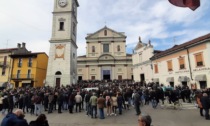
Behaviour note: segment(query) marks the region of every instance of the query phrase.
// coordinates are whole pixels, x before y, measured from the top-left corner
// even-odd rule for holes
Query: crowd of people
[[[71,114],[83,111],[85,110],[85,114],[92,118],[96,118],[105,119],[105,116],[115,116],[123,114],[123,110],[125,109],[129,110],[131,106],[134,106],[136,115],[140,115],[141,113],[140,105],[148,105],[151,101],[153,109],[154,107],[155,109],[161,100],[160,104],[164,104],[166,97],[167,97],[170,104],[174,104],[177,100],[181,99],[185,102],[191,102],[191,100],[197,98],[196,100],[198,104],[201,103],[199,106],[201,116],[203,116],[203,108],[205,111],[205,118],[209,120],[208,110],[210,106],[209,98],[210,90],[197,91],[199,90],[192,90],[187,86],[178,86],[174,88],[169,86],[160,85],[155,83],[135,83],[125,80],[127,81],[114,81],[106,82],[102,81],[92,82],[83,82],[77,83],[79,84],[57,87],[53,87],[47,86],[36,88],[28,87],[24,87],[12,89],[4,90],[0,92],[0,111],[4,114],[8,113],[12,113],[14,108],[17,108],[25,113],[30,113],[31,115],[42,116],[42,109],[49,114],[56,111],[60,114],[66,110]],[[84,89],[90,87],[98,87],[98,90],[92,90],[88,91]],[[106,115],[104,111],[106,107]]]

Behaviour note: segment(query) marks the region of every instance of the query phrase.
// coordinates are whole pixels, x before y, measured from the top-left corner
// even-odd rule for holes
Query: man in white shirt
[[[76,113],[78,109],[79,106],[79,112],[81,112],[81,106],[82,98],[79,91],[78,93],[77,91],[77,95],[75,96],[76,106]]]

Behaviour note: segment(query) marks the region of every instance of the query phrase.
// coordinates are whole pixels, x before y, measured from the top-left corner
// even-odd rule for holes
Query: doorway
[[[182,86],[187,87],[187,81],[182,81]]]
[[[118,80],[122,80],[122,75],[118,75]]]
[[[17,81],[16,80],[15,85],[16,88],[19,87],[19,82]]]
[[[174,87],[174,82],[169,82],[170,86],[173,87]]]
[[[103,80],[110,80],[111,78],[110,74],[110,70],[103,70]]]
[[[110,80],[110,75],[103,75],[103,79],[106,80]]]
[[[82,81],[82,76],[79,76],[78,79],[80,81]]]
[[[200,85],[200,89],[204,89],[208,86],[207,85],[206,81],[199,81]]]
[[[145,81],[145,75],[144,74],[140,74],[140,81],[143,82]]]
[[[56,87],[60,87],[60,81],[61,79],[60,78],[56,78]]]

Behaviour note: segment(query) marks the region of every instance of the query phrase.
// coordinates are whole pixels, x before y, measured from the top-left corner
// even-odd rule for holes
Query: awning
[[[168,82],[174,82],[174,77],[169,77],[165,80]]]
[[[22,81],[22,83],[31,83],[31,80],[24,80],[26,81]]]
[[[189,82],[190,80],[190,78],[186,76],[179,76],[178,81],[181,82]]]
[[[159,78],[153,78],[153,82],[159,82]]]
[[[195,76],[195,81],[206,81],[207,79],[205,74],[201,74],[203,75],[199,75]]]

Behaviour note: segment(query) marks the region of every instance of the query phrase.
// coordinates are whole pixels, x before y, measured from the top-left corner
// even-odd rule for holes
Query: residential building
[[[105,26],[105,27],[99,30],[94,33],[88,34],[86,38],[86,55],[77,57],[77,67],[78,79],[79,81],[84,80],[127,80],[125,79],[133,80],[132,55],[126,53],[126,37],[124,33],[122,32],[117,32]]]
[[[5,49],[0,49],[0,87],[3,86],[7,86],[7,83],[10,82],[10,76],[12,63],[12,59],[8,56],[12,54],[13,54],[14,51],[18,49],[16,48],[9,48]]]
[[[52,35],[50,41],[49,61],[48,63],[47,74],[46,83],[47,85],[60,87],[62,85],[68,85],[75,84],[77,81],[77,48],[78,48],[76,43],[77,33],[77,8],[79,4],[77,0],[63,0],[65,1],[58,0],[54,0],[53,20],[52,31]]]
[[[14,87],[24,87],[28,86],[33,87],[40,87],[44,86],[46,75],[47,69],[48,57],[45,52],[32,53],[26,49],[25,44],[26,43],[22,43],[22,47],[21,44],[18,44],[18,49],[12,54],[10,56],[12,59],[11,79],[10,83],[14,85]]]
[[[210,87],[210,34],[208,34],[197,38],[179,45],[175,45],[175,46],[155,55],[151,58],[153,65],[153,79],[158,81],[160,83],[167,85],[172,85],[170,86],[179,85],[188,86],[192,88],[199,88],[203,89],[207,87]]]

